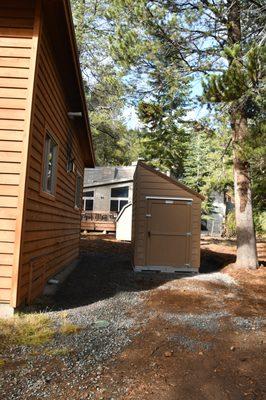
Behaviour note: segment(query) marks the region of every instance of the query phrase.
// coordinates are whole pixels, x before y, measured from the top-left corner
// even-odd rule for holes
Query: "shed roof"
[[[42,2],[43,8],[44,21],[51,36],[51,44],[53,48],[53,53],[57,64],[60,68],[59,71],[65,91],[68,108],[68,112],[82,112],[82,118],[75,118],[75,126],[77,127],[78,135],[83,153],[84,162],[87,167],[93,167],[95,164],[94,152],[87,108],[81,72],[75,34],[70,4],[70,0],[48,0]]]
[[[84,176],[84,187],[88,187],[101,186],[113,184],[133,181],[134,173],[137,166],[115,166],[101,167],[89,168],[85,169]]]
[[[165,174],[148,165],[142,161],[138,161],[137,168],[140,167],[142,167],[151,172],[156,174],[162,178],[163,179],[167,180],[172,183],[181,188],[203,200],[205,199],[205,197],[199,193],[185,185],[177,180],[176,178],[168,176]]]

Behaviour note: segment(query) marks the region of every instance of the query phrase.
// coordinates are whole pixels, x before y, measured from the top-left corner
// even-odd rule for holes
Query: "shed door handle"
[[[149,230],[148,232],[148,236],[150,237],[151,236],[151,232]]]

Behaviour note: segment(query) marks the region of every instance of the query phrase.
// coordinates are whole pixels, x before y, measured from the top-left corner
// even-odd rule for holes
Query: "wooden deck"
[[[116,221],[117,213],[101,212],[100,212],[83,211],[82,215],[81,224],[81,231],[98,231],[115,232],[116,230]]]

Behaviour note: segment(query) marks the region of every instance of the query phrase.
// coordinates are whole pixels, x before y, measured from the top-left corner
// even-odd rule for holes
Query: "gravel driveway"
[[[157,398],[161,400],[205,400],[233,399],[263,400],[265,392],[263,373],[263,348],[265,340],[263,313],[265,302],[263,295],[266,286],[264,270],[253,278],[256,288],[251,283],[251,279],[245,280],[239,275],[217,272],[179,279],[158,275],[152,276],[134,275],[130,261],[130,245],[118,242],[108,237],[96,237],[83,238],[81,261],[53,298],[44,298],[35,305],[35,309],[47,313],[59,326],[63,318],[79,327],[77,333],[66,335],[58,334],[53,340],[39,347],[17,346],[10,348],[8,354],[4,354],[5,363],[0,372],[0,398],[11,400],[64,399],[144,400]],[[229,250],[224,259],[233,258]],[[221,265],[221,254],[218,261]]]

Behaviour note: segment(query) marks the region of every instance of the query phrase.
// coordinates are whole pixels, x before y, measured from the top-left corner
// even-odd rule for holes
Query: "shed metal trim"
[[[151,199],[158,200],[171,200],[186,201],[193,202],[193,199],[191,198],[175,197],[156,196],[146,196],[145,198],[148,200],[153,200]]]
[[[130,206],[132,206],[132,202],[130,202],[125,205],[123,207],[120,211],[116,219],[116,222],[118,222],[121,216],[126,209]]]
[[[150,271],[156,271],[168,273],[183,272],[193,272],[198,273],[199,269],[194,267],[188,266],[184,265],[186,266],[177,267],[165,266],[134,266],[134,270],[135,272]]]

